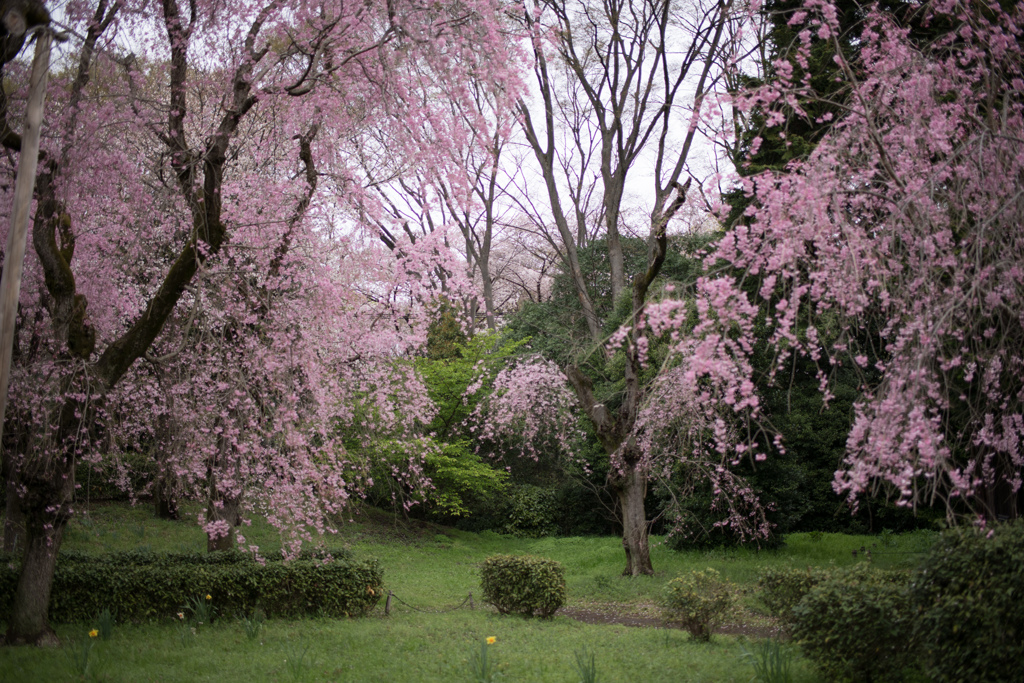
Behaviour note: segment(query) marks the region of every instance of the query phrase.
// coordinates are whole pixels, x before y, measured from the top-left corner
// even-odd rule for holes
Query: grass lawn
[[[243,623],[227,615],[194,633],[173,622],[117,625],[110,641],[94,640],[85,659],[90,624],[57,625],[64,646],[58,649],[0,648],[0,681],[81,681],[82,662],[89,661],[89,681],[382,681],[473,681],[469,662],[489,635],[498,640],[486,648],[496,681],[577,682],[576,653],[593,653],[599,681],[751,681],[755,670],[744,652],[758,649],[758,636],[771,631],[771,621],[760,612],[753,588],[763,566],[847,565],[863,560],[867,549],[878,566],[910,566],[934,537],[922,532],[890,538],[810,534],[789,535],[785,548],[770,552],[742,549],[678,553],[656,542],[651,552],[656,575],[634,579],[619,577],[624,561],[619,538],[571,538],[515,539],[491,533],[474,534],[421,523],[409,527],[369,510],[341,528],[340,537],[328,538],[328,546],[348,546],[358,557],[373,556],[382,560],[387,588],[395,594],[390,616],[383,616],[383,602],[368,618],[348,620],[268,620],[257,637],[249,638]],[[570,613],[598,613],[613,621],[624,614],[651,623],[662,586],[680,573],[712,566],[746,592],[727,632],[749,635],[715,635],[709,644],[694,643],[684,631],[652,627],[637,628],[616,623],[583,623],[562,614],[546,621],[501,616],[480,602],[478,563],[495,553],[530,553],[558,560],[566,567]],[[205,537],[193,523],[154,520],[149,506],[96,505],[71,522],[63,548],[98,553],[147,547],[155,551],[205,550]],[[281,547],[275,530],[257,519],[242,533],[266,555]],[[813,668],[794,651],[792,667],[794,681],[818,681]],[[472,591],[476,608],[437,613],[462,603]]]

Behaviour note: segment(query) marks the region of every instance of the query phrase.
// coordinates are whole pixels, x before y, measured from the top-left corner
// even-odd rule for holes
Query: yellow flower
[[[373,587],[368,586],[368,590],[369,594],[374,595],[376,594],[372,588]]]
[[[212,596],[209,594],[206,595],[206,600],[212,600]]]
[[[496,637],[492,636],[486,638],[486,643],[489,644],[494,644],[496,641]]]
[[[89,632],[89,634],[90,638],[94,638],[98,636],[99,634],[98,629],[94,629]]]

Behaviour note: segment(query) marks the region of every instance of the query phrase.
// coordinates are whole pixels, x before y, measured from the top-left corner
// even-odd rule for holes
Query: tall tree
[[[401,351],[394,336],[410,329],[402,343],[415,344],[426,336],[415,301],[430,288],[418,275],[446,256],[432,249],[407,250],[398,263],[389,257],[380,271],[386,281],[354,278],[346,266],[383,262],[365,251],[357,234],[341,235],[339,226],[358,215],[359,186],[350,183],[352,158],[328,136],[347,136],[375,111],[401,109],[402,94],[416,89],[407,60],[457,79],[508,63],[503,41],[491,40],[497,8],[487,1],[447,6],[397,2],[365,3],[203,2],[101,0],[66,5],[64,17],[79,37],[75,68],[54,83],[54,132],[38,179],[33,233],[35,260],[28,264],[18,332],[20,373],[12,386],[10,458],[26,528],[26,548],[8,631],[9,644],[52,640],[46,617],[54,566],[73,497],[75,463],[117,437],[121,405],[136,398],[138,361],[148,354],[159,360],[178,345],[161,335],[176,327],[184,345],[192,339],[177,304],[208,305],[204,329],[218,340],[190,348],[181,357],[195,362],[190,376],[205,380],[196,397],[184,393],[175,409],[191,406],[193,419],[212,434],[204,445],[208,477],[220,482],[210,510],[222,511],[245,484],[236,472],[248,460],[245,430],[252,424],[276,436],[272,467],[259,475],[284,499],[314,501],[328,488],[347,489],[342,469],[309,470],[326,462],[315,433],[303,432],[303,413],[325,426],[340,405],[334,371],[372,371],[374,359]],[[349,296],[349,314],[358,311],[366,324],[332,330],[326,312],[341,292]],[[230,519],[208,519],[210,538],[222,536]],[[387,392],[383,376],[376,382],[359,379],[370,394]],[[348,240],[344,249],[330,249],[328,239]],[[414,118],[434,113],[421,108],[407,111]],[[324,196],[326,177],[338,192]],[[304,352],[310,367],[294,365]]]
[[[601,234],[608,248],[612,301],[628,296],[631,313],[624,342],[623,389],[619,405],[612,411],[595,397],[592,380],[581,366],[571,362],[564,370],[581,406],[612,461],[610,481],[621,502],[627,575],[652,574],[648,542],[648,521],[644,505],[651,464],[634,431],[647,391],[641,379],[642,352],[634,333],[666,255],[668,223],[684,203],[689,182],[682,182],[695,140],[698,117],[704,100],[719,85],[727,61],[734,57],[735,6],[729,1],[685,4],[669,0],[581,2],[546,0],[524,5],[523,16],[531,36],[539,105],[522,100],[519,105],[521,124],[544,181],[551,218],[557,231],[551,238],[573,282],[593,345],[603,343],[604,329],[577,252],[590,219],[586,178],[596,178]],[[638,271],[626,273],[621,236],[623,201],[628,181],[642,176],[650,185],[651,205],[647,232],[648,256]],[[653,168],[641,169],[641,159]]]

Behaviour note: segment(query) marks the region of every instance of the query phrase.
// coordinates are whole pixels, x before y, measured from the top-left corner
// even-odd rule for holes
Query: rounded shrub
[[[702,571],[694,571],[687,575],[676,578],[669,582],[664,589],[663,608],[664,617],[667,622],[680,624],[696,641],[709,642],[713,628],[724,618],[732,606],[735,594],[735,587],[729,582],[722,579],[716,570],[709,568]]]
[[[1012,523],[999,525],[988,531],[976,529],[956,529],[945,532],[929,554],[912,580],[911,595],[916,614],[915,627],[926,672],[933,681],[1024,681],[1024,534],[1024,519]]]
[[[528,616],[550,617],[566,603],[566,587],[564,567],[554,560],[531,556],[496,555],[488,558],[481,564],[481,582],[485,601],[493,605],[503,614],[513,613]]]
[[[848,570],[838,571],[809,590],[803,598],[791,608],[793,636],[800,644],[805,656],[816,664],[829,680],[880,681],[904,681],[916,677],[915,654],[911,637],[913,615],[909,595],[907,573],[873,571],[862,565]]]

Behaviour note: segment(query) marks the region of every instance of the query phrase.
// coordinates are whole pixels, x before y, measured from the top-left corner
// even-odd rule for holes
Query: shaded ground
[[[591,608],[577,607],[563,607],[557,614],[589,624],[613,624],[645,628],[681,628],[677,625],[668,624],[661,618],[652,614],[627,611],[631,606],[600,605]],[[784,637],[784,633],[779,625],[768,623],[724,623],[714,632],[729,635],[741,635],[751,638],[777,638]]]

